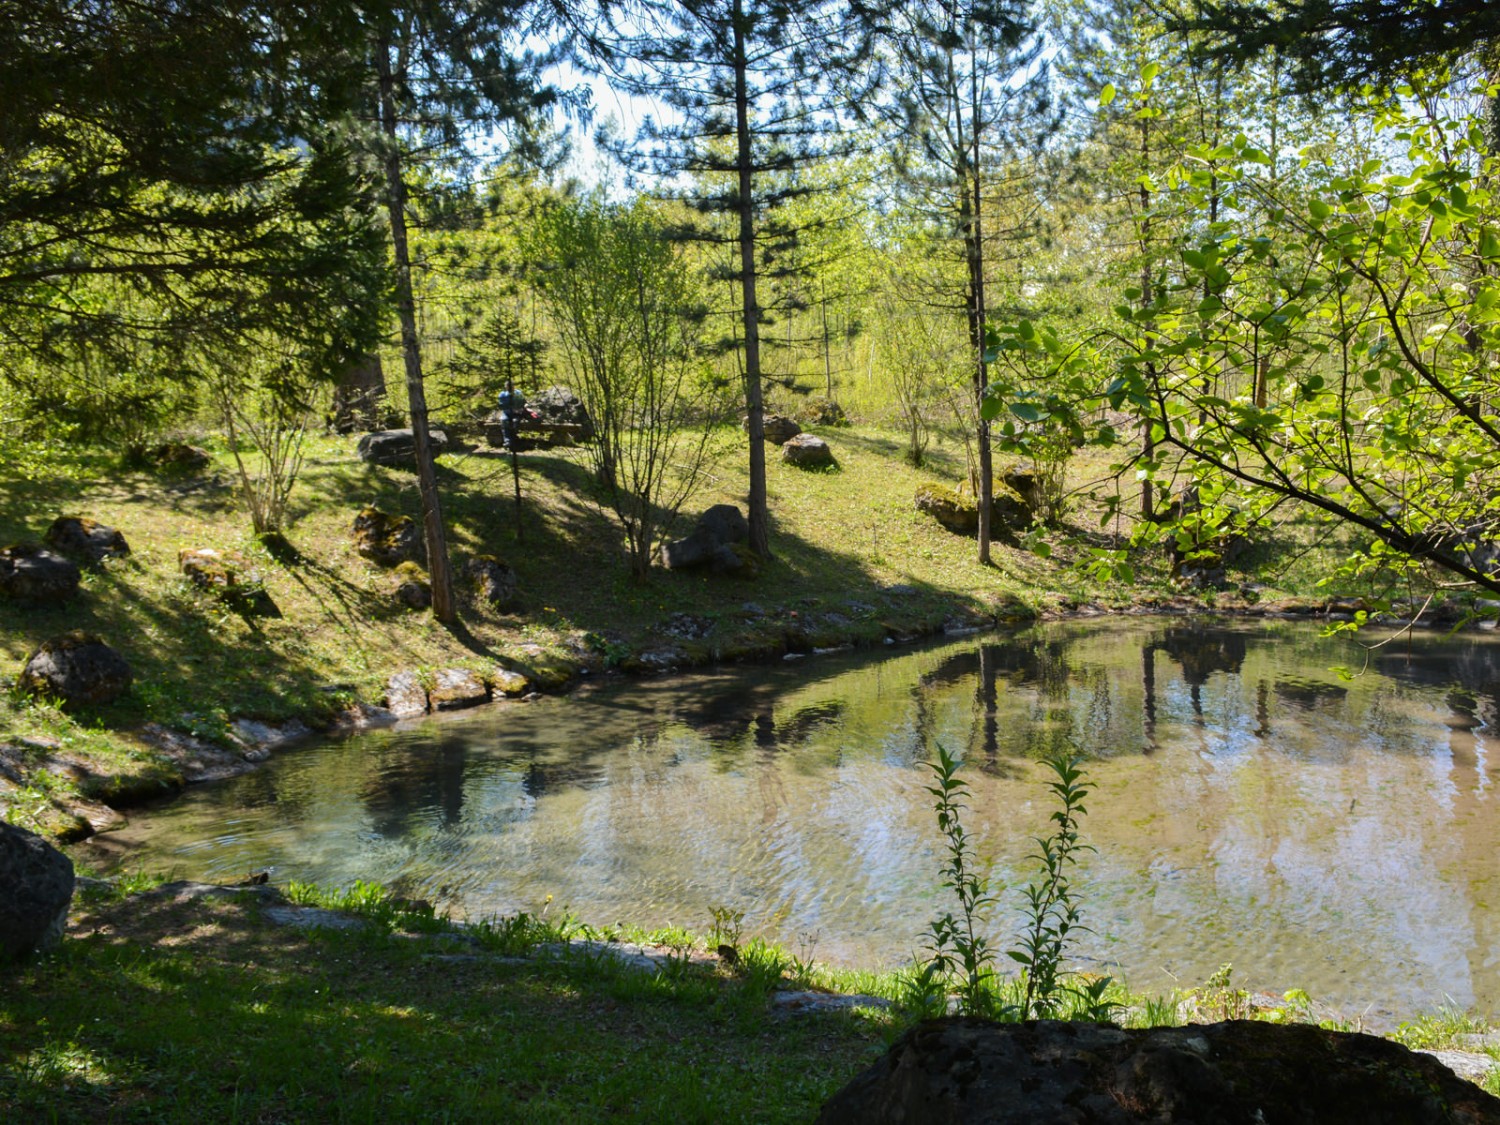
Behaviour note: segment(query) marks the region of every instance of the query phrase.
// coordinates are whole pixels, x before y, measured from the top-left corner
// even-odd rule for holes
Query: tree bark
[[[395,301],[400,330],[423,521],[434,619],[452,625],[457,619],[445,529],[431,443],[411,274],[405,216],[406,198],[395,103],[395,80],[391,63],[389,38],[383,36],[376,46],[376,65],[378,74],[381,124],[387,143],[384,165],[395,271]]]

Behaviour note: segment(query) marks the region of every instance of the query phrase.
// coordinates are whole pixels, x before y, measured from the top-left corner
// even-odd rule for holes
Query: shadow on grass
[[[84,925],[100,932],[66,944],[58,955],[23,970],[7,970],[7,1020],[0,1024],[0,1112],[17,1121],[43,1116],[110,1119],[125,1114],[156,1120],[460,1120],[804,1121],[882,1045],[881,1030],[848,1015],[777,1020],[730,983],[627,973],[603,963],[511,964],[447,942],[352,934],[306,934],[265,926],[251,904],[136,900],[115,909],[136,914],[121,932],[103,911]]]

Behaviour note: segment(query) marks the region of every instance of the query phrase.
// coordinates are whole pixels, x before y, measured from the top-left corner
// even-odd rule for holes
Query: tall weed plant
[[[1057,804],[1050,817],[1051,832],[1035,839],[1036,849],[1028,858],[1036,864],[1034,877],[1023,890],[1023,924],[1019,942],[1004,953],[1022,969],[1019,982],[1007,982],[996,973],[994,944],[985,934],[986,916],[998,899],[962,819],[970,789],[959,775],[960,763],[939,744],[928,789],[946,848],[942,885],[953,892],[957,907],[936,918],[927,931],[928,957],[913,969],[906,982],[909,1005],[927,1014],[948,1008],[950,993],[960,1014],[1015,1020],[1058,1017],[1064,1013],[1085,1020],[1109,1020],[1118,1004],[1108,998],[1112,980],[1104,976],[1072,981],[1061,973],[1072,939],[1081,929],[1081,904],[1073,880],[1079,854],[1093,849],[1081,839],[1080,824],[1087,811],[1084,802],[1094,786],[1086,780],[1079,756],[1070,752],[1047,757],[1043,764],[1055,775],[1045,786]]]

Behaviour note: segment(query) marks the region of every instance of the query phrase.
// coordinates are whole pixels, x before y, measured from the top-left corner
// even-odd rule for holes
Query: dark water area
[[[1032,837],[1047,827],[1040,755],[1072,746],[1087,754],[1096,785],[1083,831],[1095,848],[1079,874],[1087,925],[1076,966],[1120,974],[1136,989],[1191,988],[1230,960],[1238,983],[1278,991],[1294,987],[1375,1022],[1449,1003],[1500,1012],[1500,832],[1490,740],[1500,718],[1500,648],[1490,635],[1447,636],[1326,638],[1308,624],[1126,617],[1038,626],[879,657],[839,655],[660,681],[603,680],[566,698],[497,706],[287,751],[255,774],[191,791],[111,837],[121,865],[225,882],[268,867],[275,882],[377,880],[471,918],[564,904],[589,923],[677,924],[705,931],[715,906],[745,911],[746,929],[828,962],[894,968],[918,949],[930,918],[950,906],[939,884],[942,855],[923,764],[938,741],[962,757],[973,794],[967,822],[1003,891],[991,925],[998,943],[1012,940]]]

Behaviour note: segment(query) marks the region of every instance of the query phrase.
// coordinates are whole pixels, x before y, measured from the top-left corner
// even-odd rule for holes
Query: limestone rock
[[[799,421],[808,425],[814,425],[840,427],[848,426],[849,422],[845,410],[835,401],[823,396],[810,396],[797,407],[796,414]]]
[[[147,449],[144,454],[144,460],[149,464],[158,468],[176,472],[188,473],[201,471],[210,464],[211,458],[207,451],[195,446],[181,442],[166,442]]]
[[[0,899],[0,961],[13,961],[48,947],[62,936],[75,883],[73,864],[67,857],[38,836],[17,826],[0,821]]]
[[[489,691],[483,680],[475,673],[466,669],[452,668],[439,670],[436,674],[435,684],[428,697],[433,712],[463,709],[489,702]]]
[[[362,510],[355,518],[352,531],[355,550],[362,557],[383,567],[393,567],[408,561],[420,561],[422,554],[422,539],[419,527],[411,517],[389,515],[372,506]]]
[[[1000,478],[1007,488],[1015,492],[1033,512],[1043,510],[1044,500],[1041,478],[1034,464],[1018,462],[1003,471]]]
[[[916,492],[914,502],[917,509],[932,516],[946,529],[957,534],[976,534],[978,527],[978,508],[973,498],[961,494],[951,487],[929,483],[919,487]]]
[[[519,581],[516,572],[509,565],[491,555],[483,555],[470,560],[465,567],[465,573],[480,599],[500,611],[507,612],[515,609],[519,602]]]
[[[80,560],[89,565],[98,565],[108,558],[119,558],[129,556],[131,551],[123,535],[116,529],[87,518],[73,517],[59,517],[53,521],[44,536],[45,542],[62,554]]]
[[[735,505],[721,504],[708,508],[699,519],[693,532],[685,538],[664,545],[662,551],[663,564],[671,570],[707,565],[715,571],[732,572],[740,570],[744,564],[741,553],[733,549],[748,538],[748,522]]]
[[[923,1022],[900,1038],[883,1057],[827,1102],[817,1120],[823,1125],[932,1122],[998,1125],[1075,1122],[1102,1125],[1197,1123],[1227,1125],[1290,1123],[1315,1125],[1424,1125],[1429,1122],[1500,1123],[1500,1100],[1457,1077],[1433,1059],[1381,1038],[1296,1024],[1238,1021],[1173,1028],[1122,1030],[1109,1025],[1044,1021],[1001,1025],[982,1020],[956,1018]]]
[[[386,690],[385,707],[398,718],[408,718],[426,714],[428,710],[428,695],[417,674],[411,671],[403,671],[394,674],[389,678]]]
[[[33,694],[58,699],[66,706],[99,705],[111,702],[128,689],[132,681],[131,669],[123,657],[96,636],[79,631],[48,640],[27,660],[18,681],[21,688]]]
[[[595,427],[584,403],[570,388],[563,386],[553,386],[540,392],[526,404],[537,416],[537,421],[543,425],[557,427],[570,427],[570,436],[579,441],[589,441],[595,437]]]
[[[976,499],[945,485],[929,483],[918,487],[914,499],[915,508],[931,515],[944,527],[955,534],[972,535],[977,534],[979,509]],[[1029,527],[1032,522],[1032,512],[1020,495],[997,480],[994,484],[991,511],[991,531],[993,535],[1004,536]]]
[[[785,463],[804,468],[813,468],[834,465],[834,458],[831,448],[823,439],[811,434],[801,433],[787,440],[782,447],[782,459]]]
[[[768,414],[763,417],[763,426],[764,440],[773,444],[780,446],[803,432],[799,423],[793,419],[785,416],[774,414]],[[748,428],[748,419],[745,424]]]
[[[490,676],[490,682],[495,694],[511,698],[522,697],[530,693],[532,686],[530,680],[522,673],[508,668],[500,668]]]
[[[396,429],[365,434],[357,443],[356,452],[361,461],[381,466],[415,468],[415,438],[412,429]],[[428,430],[433,453],[436,457],[447,451],[449,441],[445,432],[436,428]]]
[[[81,574],[77,566],[61,556],[37,546],[22,544],[0,549],[0,596],[40,603],[62,603],[77,595]]]
[[[206,590],[223,592],[242,587],[258,587],[262,579],[260,574],[255,571],[249,559],[237,551],[208,548],[185,548],[179,551],[179,568],[193,585]]]
[[[430,608],[432,603],[432,592],[430,582],[423,577],[408,577],[397,586],[395,596],[400,603],[409,609],[418,611]]]

